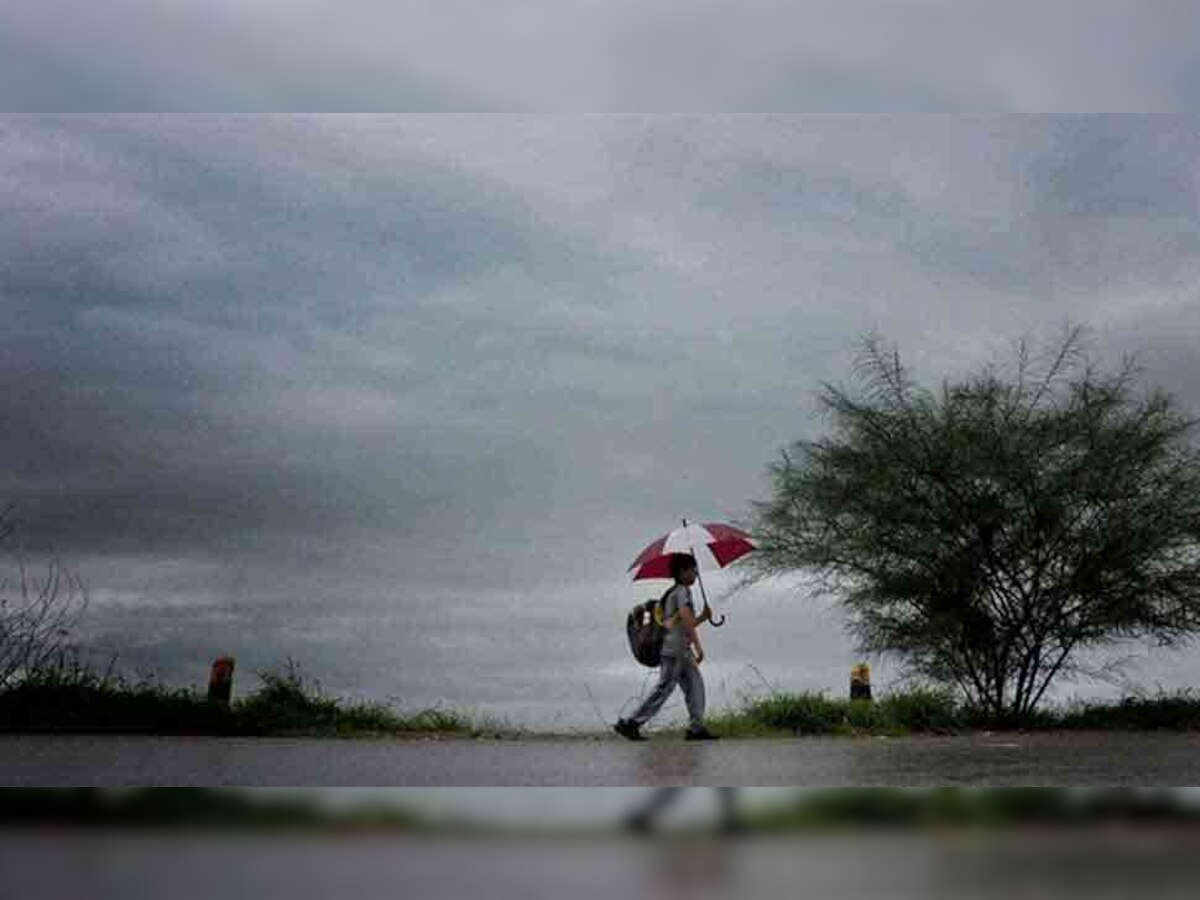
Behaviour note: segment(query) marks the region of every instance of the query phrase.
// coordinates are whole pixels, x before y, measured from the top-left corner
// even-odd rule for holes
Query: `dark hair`
[[[671,555],[669,566],[670,575],[673,579],[678,580],[680,576],[685,570],[698,568],[696,560],[692,555],[684,553],[675,553]]]

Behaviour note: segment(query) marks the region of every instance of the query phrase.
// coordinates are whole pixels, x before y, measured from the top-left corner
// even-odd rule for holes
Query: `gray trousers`
[[[705,686],[699,669],[691,655],[687,653],[679,656],[663,656],[659,669],[659,680],[653,691],[629,719],[640,727],[657,714],[678,684],[683,689],[691,727],[697,728],[702,725],[706,703]]]

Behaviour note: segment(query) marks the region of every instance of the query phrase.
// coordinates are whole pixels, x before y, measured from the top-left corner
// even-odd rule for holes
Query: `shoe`
[[[632,741],[647,741],[646,737],[640,733],[640,729],[638,725],[632,721],[621,719],[613,726],[613,730],[620,735]]]
[[[706,741],[719,740],[718,736],[713,734],[704,727],[703,726],[693,729],[689,729],[685,734],[685,740],[690,741]]]

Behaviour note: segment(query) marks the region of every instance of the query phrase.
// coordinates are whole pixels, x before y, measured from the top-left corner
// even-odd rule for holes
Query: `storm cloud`
[[[101,7],[83,0],[43,0],[37,4],[0,3],[0,102],[13,111],[210,111],[567,112],[688,112],[741,111],[904,113],[1193,111],[1200,51],[1195,4],[1187,2],[1136,3],[1131,0],[989,3],[984,0],[838,3],[831,0],[747,0],[735,6],[715,0],[607,0],[600,2],[449,0],[436,4],[369,0],[335,6],[319,2],[255,0],[178,0],[167,7],[149,0],[110,0]]]
[[[871,329],[896,342],[921,379],[933,382],[993,359],[1022,334],[1054,339],[1067,321],[1088,323],[1100,358],[1137,353],[1149,381],[1171,390],[1193,411],[1200,393],[1198,124],[1192,117],[561,116],[10,116],[0,120],[0,372],[4,390],[0,498],[14,505],[22,526],[11,552],[58,556],[81,573],[92,597],[85,636],[94,649],[179,681],[196,680],[216,651],[234,651],[249,670],[294,655],[335,689],[407,703],[481,706],[531,721],[591,722],[588,689],[611,711],[637,686],[618,625],[626,607],[646,591],[622,580],[625,567],[643,545],[680,519],[738,519],[766,492],[765,469],[784,444],[822,429],[813,394],[822,381],[846,381],[856,340]],[[717,702],[760,676],[790,687],[840,687],[854,656],[835,610],[778,584],[730,599],[735,624],[711,641]],[[1156,656],[1141,671],[1156,678],[1178,661]]]

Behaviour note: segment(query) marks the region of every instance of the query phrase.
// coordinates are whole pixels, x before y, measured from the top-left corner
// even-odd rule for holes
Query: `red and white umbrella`
[[[634,581],[655,578],[670,578],[670,559],[673,554],[683,553],[693,555],[700,571],[722,569],[756,548],[749,534],[730,525],[718,523],[688,524],[685,519],[683,526],[675,529],[660,537],[645,548],[630,567]]]
[[[748,533],[729,525],[720,523],[689,524],[684,519],[682,526],[660,537],[645,548],[630,567],[634,581],[658,578],[670,578],[670,560],[674,554],[688,554],[696,558],[698,571],[722,569],[753,550],[757,547]],[[699,582],[705,607],[709,606],[702,578]],[[724,616],[711,620],[714,627],[719,627],[724,621]]]

